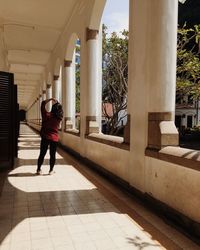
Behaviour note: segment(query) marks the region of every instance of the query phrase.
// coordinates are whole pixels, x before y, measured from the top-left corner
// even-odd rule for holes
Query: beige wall
[[[200,209],[199,211],[200,203],[199,195],[200,185],[200,172],[195,170],[186,168],[170,163],[147,157],[146,156],[145,181],[145,188],[146,192],[155,198],[165,203],[183,214],[196,221],[200,222]]]

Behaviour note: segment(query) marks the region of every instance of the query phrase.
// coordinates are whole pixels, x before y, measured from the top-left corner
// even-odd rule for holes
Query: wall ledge
[[[80,137],[80,131],[76,129],[67,129],[62,132],[70,134]]]
[[[200,171],[200,151],[183,148],[175,146],[167,146],[159,150],[148,148],[146,148],[145,153],[146,156],[158,159],[164,161],[176,164],[181,166],[199,171]]]
[[[90,140],[100,143],[105,144],[110,146],[115,147],[126,150],[130,150],[130,144],[124,142],[124,138],[122,137],[116,136],[106,135],[102,133],[92,133],[88,135],[85,135],[85,139],[86,137],[89,141]]]

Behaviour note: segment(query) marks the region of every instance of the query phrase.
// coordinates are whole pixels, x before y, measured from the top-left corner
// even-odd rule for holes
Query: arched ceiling
[[[57,1],[53,0],[19,0],[15,1],[11,0],[0,0],[0,25],[2,33],[3,44],[7,57],[7,62],[9,66],[9,71],[15,74],[15,82],[18,86],[18,101],[21,108],[27,108],[30,104],[34,95],[35,97],[42,79],[42,74],[47,63],[51,53],[54,49],[58,40],[72,13],[75,6],[79,0],[61,0]]]

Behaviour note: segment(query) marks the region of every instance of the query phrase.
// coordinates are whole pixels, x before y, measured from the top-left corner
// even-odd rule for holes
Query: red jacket
[[[46,101],[42,101],[41,107],[42,121],[42,126],[40,134],[41,136],[42,137],[52,141],[58,141],[58,130],[60,123],[61,120],[54,116],[51,112],[47,112],[45,108],[46,103],[47,103]]]

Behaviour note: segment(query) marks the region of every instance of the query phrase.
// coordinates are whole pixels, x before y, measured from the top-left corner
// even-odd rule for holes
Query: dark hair
[[[52,106],[51,113],[57,118],[61,120],[63,119],[63,112],[62,105],[61,104],[57,102],[58,103],[53,104]]]

